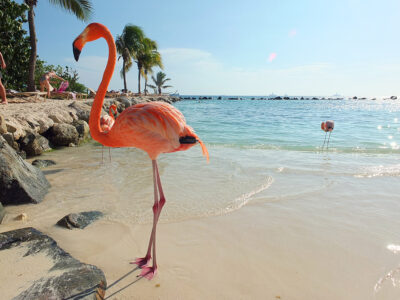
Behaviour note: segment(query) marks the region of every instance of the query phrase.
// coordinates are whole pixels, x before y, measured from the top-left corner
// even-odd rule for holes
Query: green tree
[[[156,91],[156,89],[158,90],[158,94],[161,95],[163,89],[171,87],[173,87],[169,85],[165,85],[166,82],[172,79],[168,78],[166,78],[166,74],[160,71],[160,72],[157,73],[156,78],[153,75],[152,78],[154,85],[152,85],[148,84],[148,86],[152,88]]]
[[[157,50],[152,50],[147,53],[144,57],[143,62],[143,71],[142,75],[145,79],[145,86],[144,90],[146,96],[147,93],[147,87],[148,75],[153,73],[153,67],[157,66],[162,69],[163,69],[163,65],[161,55]]]
[[[140,46],[144,38],[144,34],[141,28],[131,24],[129,24],[124,27],[123,33],[121,35],[117,35],[116,40],[116,45],[117,51],[120,55],[118,59],[123,58],[123,66],[121,70],[121,76],[124,81],[124,91],[127,91],[126,74],[132,66],[136,51]]]
[[[26,13],[28,6],[24,4],[19,4],[10,0],[0,0],[0,50],[2,53],[6,62],[7,66],[6,70],[1,70],[2,74],[2,80],[7,89],[24,90],[26,89],[26,78],[28,77],[29,55],[29,38],[27,37],[27,33],[22,27],[23,23],[27,22]]]
[[[35,14],[33,8],[37,6],[38,0],[23,0],[29,7],[28,16],[30,39],[31,51],[30,55],[29,64],[28,89],[28,91],[35,91],[35,72],[37,56],[37,45],[36,32],[34,20]],[[90,0],[49,0],[49,2],[64,9],[65,10],[75,15],[78,19],[86,21],[88,20],[91,14],[92,10],[92,5]]]
[[[143,69],[149,56],[153,55],[154,53],[158,53],[157,50],[158,47],[156,42],[146,37],[140,42],[139,46],[135,51],[135,61],[137,65],[138,69],[138,93],[141,94],[141,76],[145,74]],[[160,57],[160,63],[161,61],[161,55]]]

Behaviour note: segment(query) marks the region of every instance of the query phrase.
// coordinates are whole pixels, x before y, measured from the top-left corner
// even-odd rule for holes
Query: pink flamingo
[[[323,149],[325,144],[326,138],[327,133],[329,132],[329,135],[327,145],[327,149],[328,151],[329,143],[332,130],[333,132],[334,126],[334,121],[330,120],[321,123],[321,129],[326,132],[325,136],[324,141],[322,148]]]
[[[117,113],[117,107],[115,104],[111,104],[109,108],[109,115],[105,115],[101,116],[100,121],[100,126],[103,131],[106,132],[110,131],[110,130],[114,124],[115,120],[113,112],[113,110],[116,115]],[[111,149],[109,146],[109,153],[110,163],[111,161]],[[103,154],[104,146],[103,144],[102,149],[102,161],[104,162]]]
[[[156,228],[159,217],[166,200],[163,191],[156,159],[160,154],[187,150],[198,143],[202,146],[203,155],[209,158],[207,149],[192,128],[188,126],[182,113],[171,105],[163,102],[140,103],[125,109],[118,117],[108,132],[103,131],[100,126],[100,116],[105,94],[113,73],[116,61],[116,48],[112,35],[104,25],[97,23],[93,23],[88,25],[80,35],[73,42],[74,59],[78,60],[82,49],[86,43],[103,37],[107,42],[109,50],[109,57],[103,77],[92,105],[89,122],[92,138],[105,146],[112,147],[136,147],[146,152],[152,161],[154,190],[153,219],[153,226],[146,255],[142,258],[138,258],[133,263],[137,264],[142,270],[140,276],[152,279],[157,271],[156,248]],[[152,258],[152,267],[147,265]]]

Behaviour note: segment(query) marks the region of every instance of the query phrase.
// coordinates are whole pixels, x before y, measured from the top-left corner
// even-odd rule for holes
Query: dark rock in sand
[[[23,160],[8,144],[0,135],[0,202],[4,204],[38,203],[42,201],[50,185],[46,178],[40,170]]]
[[[87,122],[89,122],[90,111],[91,109],[91,105],[88,104],[75,101],[68,105],[68,106],[74,109],[75,109],[78,119],[83,120]]]
[[[32,162],[32,165],[38,168],[44,168],[49,166],[57,164],[52,160],[43,160],[37,159]]]
[[[83,229],[90,224],[98,219],[103,216],[103,213],[98,211],[88,211],[90,212],[73,213],[66,216],[61,219],[57,222],[57,225],[68,228],[69,229],[78,228]]]
[[[24,259],[28,259],[35,262],[35,257],[43,256],[47,258],[52,266],[48,271],[38,275],[33,281],[30,287],[21,292],[17,290],[14,299],[94,299],[104,299],[106,286],[106,279],[103,271],[95,266],[82,263],[60,248],[54,240],[33,228],[23,228],[21,229],[0,233],[0,251],[8,250],[10,254],[21,253],[19,263],[23,263]],[[10,274],[9,281],[13,280],[12,276],[18,276]],[[24,273],[17,275],[24,276]]]
[[[73,125],[69,124],[55,124],[48,132],[48,137],[51,143],[55,145],[56,146],[70,146],[68,145],[72,143],[76,145],[77,145],[79,141],[79,135],[77,130]]]
[[[76,120],[78,121],[74,121],[72,125],[75,127],[79,135],[79,139],[81,140],[85,140],[89,138],[90,136],[90,131],[89,126],[87,122],[83,120]]]
[[[27,156],[34,156],[41,155],[42,153],[51,149],[49,145],[49,141],[44,137],[38,134],[32,132],[28,132],[24,137],[19,140],[20,148],[24,151],[25,151]]]
[[[5,210],[1,203],[0,204],[0,225],[5,215]]]
[[[7,132],[7,128],[4,117],[1,114],[0,117],[0,134],[8,133]]]

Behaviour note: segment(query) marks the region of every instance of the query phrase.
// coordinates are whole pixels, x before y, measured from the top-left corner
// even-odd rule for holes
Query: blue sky
[[[95,0],[91,22],[100,22],[107,26],[114,35],[120,34],[128,22],[142,27],[147,36],[157,41],[165,67],[164,72],[172,79],[170,92],[178,91],[183,94],[266,95],[272,93],[294,95],[330,95],[334,94],[366,96],[400,95],[400,1],[396,0],[285,0],[275,1],[263,0],[231,1],[213,0],[192,1],[188,0],[119,1]],[[38,39],[38,53],[41,58],[52,64],[68,65],[78,70],[82,82],[89,87],[96,89],[100,81],[107,57],[106,42],[100,40],[86,45],[79,62],[74,62],[72,52],[72,41],[87,25],[45,0],[39,0],[36,10],[36,27]],[[118,62],[109,89],[121,89],[123,84],[119,72],[122,64]],[[127,76],[128,88],[137,92],[137,70],[134,66]]]

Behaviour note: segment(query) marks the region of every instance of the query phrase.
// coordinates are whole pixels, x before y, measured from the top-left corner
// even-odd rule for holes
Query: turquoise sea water
[[[159,162],[161,176],[168,203],[165,207],[161,219],[164,223],[196,218],[221,215],[235,211],[248,204],[304,200],[306,206],[323,197],[329,206],[341,196],[343,208],[352,209],[347,203],[357,198],[357,205],[364,201],[372,207],[383,205],[382,209],[390,216],[400,209],[397,199],[400,192],[399,178],[400,174],[400,101],[259,101],[243,100],[239,101],[225,100],[199,101],[185,100],[173,104],[185,114],[188,124],[192,126],[207,146],[210,154],[210,163],[203,157],[199,145],[187,151],[160,155]],[[105,160],[102,164],[102,146],[93,142],[80,147],[45,154],[44,158],[52,158],[59,164],[48,171],[53,185],[49,198],[59,199],[61,205],[71,205],[82,210],[82,205],[90,209],[94,206],[107,212],[111,219],[123,219],[130,223],[152,223],[152,212],[149,208],[153,198],[151,162],[143,151],[132,148],[111,149],[112,163],[108,158],[108,150],[104,152]],[[335,120],[335,128],[331,136],[329,151],[320,151],[325,134],[320,128],[320,123],[329,119]],[[75,183],[78,177],[81,184]]]
[[[324,133],[320,128],[321,121],[334,120],[336,125],[331,138],[330,146],[332,151],[348,152],[398,153],[400,141],[400,101],[371,101],[339,100],[323,101],[319,100],[289,101],[213,100],[185,100],[175,104],[186,116],[188,123],[192,125],[205,141],[213,145],[242,148],[267,149],[282,149],[296,151],[316,151],[322,145],[324,138]]]

